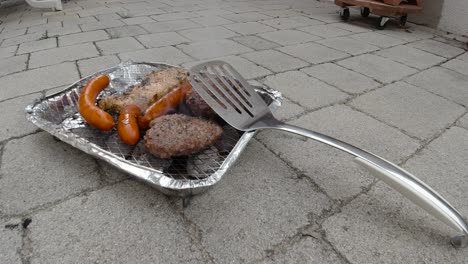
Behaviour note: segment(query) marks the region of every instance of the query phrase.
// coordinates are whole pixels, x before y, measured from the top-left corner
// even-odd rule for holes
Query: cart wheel
[[[390,19],[387,17],[381,16],[383,17],[380,17],[376,26],[377,29],[379,30],[383,30],[385,28],[386,24],[386,22]]]
[[[361,12],[361,16],[365,18],[369,16],[370,14],[370,9],[366,7],[361,7],[360,12]]]
[[[400,26],[404,27],[407,21],[407,15],[402,16],[400,17],[400,21],[399,22]]]
[[[349,8],[343,8],[342,10],[341,8],[340,15],[340,16],[343,21],[347,21],[349,19],[350,15],[350,13]]]

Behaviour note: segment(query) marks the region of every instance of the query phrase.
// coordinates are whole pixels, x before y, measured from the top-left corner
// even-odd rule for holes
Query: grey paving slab
[[[276,111],[274,112],[274,116],[280,120],[285,120],[291,118],[300,114],[306,111],[306,109],[295,103],[294,103],[288,99],[284,98],[286,99],[283,99],[281,107]]]
[[[125,11],[124,9],[117,7],[97,6],[98,7],[88,8],[84,9],[86,10],[79,11],[77,12],[80,17],[94,16],[103,14],[116,13],[121,11]]]
[[[51,30],[58,29],[62,27],[62,22],[52,22],[50,23],[29,27],[27,32],[28,34],[38,32],[42,32],[47,30]]]
[[[50,37],[52,37],[66,35],[81,32],[81,30],[78,25],[72,24],[70,25],[64,25],[64,27],[55,29],[49,29],[47,32],[47,36]]]
[[[334,27],[330,25],[314,25],[312,26],[300,27],[296,29],[299,30],[310,33],[311,34],[325,38],[329,38],[347,35],[352,34],[352,32],[350,31]]]
[[[135,17],[143,16],[156,15],[165,13],[166,12],[159,8],[148,8],[146,9],[132,10],[129,12],[130,16]]]
[[[260,13],[276,18],[284,17],[299,16],[303,15],[302,13],[295,11],[291,9],[278,9],[278,10],[260,11]]]
[[[382,34],[375,32],[364,32],[366,33],[361,33],[350,35],[348,36],[351,38],[365,42],[379,47],[386,48],[399,45],[406,43],[406,41],[393,37]]]
[[[0,245],[2,245],[0,248],[0,262],[3,263],[19,264],[22,263],[21,257],[19,253],[21,249],[22,245],[22,238],[21,225],[17,226],[13,225],[8,225],[8,223],[1,221],[0,224]]]
[[[1,40],[2,39],[6,39],[15,37],[19,36],[24,35],[26,34],[27,28],[23,28],[21,29],[7,30],[3,30],[0,35]]]
[[[69,84],[79,79],[79,76],[76,67],[73,63],[64,63],[46,67],[40,68],[22,72],[9,75],[0,78],[3,89],[0,89],[0,98],[6,99],[30,93],[42,91],[42,90],[55,87],[62,85]]]
[[[374,180],[373,176],[353,161],[350,155],[316,141],[293,135],[271,130],[259,133],[258,139],[293,166],[310,178],[333,199],[345,200],[361,192],[363,188],[368,187]],[[394,162],[399,162],[413,153],[419,147],[419,143],[396,129],[390,127],[364,114],[342,105],[336,105],[303,116],[289,123],[307,128],[336,138],[372,152]]]
[[[376,54],[404,64],[413,67],[420,69],[425,69],[440,63],[447,59],[442,57],[411,47],[407,45],[402,45],[387,49],[381,50],[375,53]]]
[[[260,51],[249,53],[243,54],[241,56],[270,70],[274,72],[281,72],[295,69],[307,66],[308,64],[303,61],[280,52],[273,50],[263,50],[265,51]]]
[[[64,27],[78,25],[84,24],[95,23],[99,21],[94,17],[90,16],[88,17],[71,17],[64,20],[63,21],[63,25]]]
[[[0,76],[4,76],[13,73],[22,71],[26,69],[27,67],[28,55],[18,55],[20,56],[16,56],[7,58],[0,60]]]
[[[27,210],[44,204],[53,202],[74,194],[80,193],[84,190],[97,187],[99,184],[99,175],[95,172],[96,168],[96,163],[90,156],[63,143],[56,140],[49,134],[44,132],[9,141],[5,147],[2,159],[1,165],[2,179],[1,177],[0,208],[6,214],[19,214]],[[23,150],[28,148],[28,152]]]
[[[367,26],[363,26],[358,24],[353,24],[345,22],[341,22],[339,23],[335,23],[329,24],[332,26],[337,28],[342,29],[353,32],[354,33],[359,33],[368,32],[373,30],[373,28]]]
[[[191,18],[190,20],[195,22],[201,25],[206,26],[217,26],[222,25],[231,24],[234,22],[232,21],[218,16],[212,15],[211,16],[207,16]]]
[[[238,34],[232,31],[220,26],[215,26],[217,27],[207,27],[203,28],[189,29],[178,31],[178,33],[187,38],[193,41],[205,41],[213,39],[222,39],[234,37],[239,36]]]
[[[182,19],[184,20],[177,20],[160,22],[156,22],[144,24],[141,25],[144,29],[151,33],[167,32],[194,28],[200,27],[202,26],[198,24],[191,21],[187,19]]]
[[[423,39],[432,38],[434,35],[428,32],[423,31],[419,30],[409,29],[410,30],[406,29],[394,28],[396,29],[389,29],[383,30],[379,33],[401,39],[405,41],[411,42]]]
[[[189,12],[175,12],[177,13],[173,13],[163,14],[151,16],[151,18],[157,21],[178,20],[183,19],[187,19],[192,18],[199,17],[199,15],[195,13]]]
[[[330,206],[330,201],[322,194],[317,192],[304,182],[298,180],[289,167],[257,142],[252,142],[229,174],[210,191],[194,198],[190,206],[185,209],[185,215],[203,231],[202,242],[216,262],[223,262],[227,261],[232,263],[247,262],[266,256],[265,250],[296,233],[298,228],[307,224],[317,215]],[[314,216],[307,217],[311,212]]]
[[[36,41],[28,42],[27,42],[20,44],[18,50],[17,49],[17,54],[21,54],[33,52],[48,49],[57,47],[57,39],[55,38],[50,38],[46,39]]]
[[[367,90],[373,89],[379,86],[380,84],[370,78],[356,72],[347,69],[332,63],[325,63],[300,70],[311,76],[321,80],[338,88],[343,91],[350,93],[355,94],[361,93]]]
[[[94,73],[101,70],[117,65],[120,61],[118,57],[114,55],[107,55],[89,59],[81,60],[77,62],[80,72],[83,77]]]
[[[105,21],[98,22],[94,22],[83,24],[81,24],[80,27],[82,30],[83,31],[92,31],[101,29],[105,29],[114,27],[118,27],[126,25],[121,21],[119,20],[107,20]]]
[[[465,112],[465,108],[420,88],[402,82],[398,82],[389,85],[356,98],[350,104],[355,107],[401,129],[407,133],[422,140],[426,140],[432,138],[454,122],[459,117]]]
[[[8,47],[0,48],[0,59],[11,57],[15,55],[16,51],[18,48],[18,46],[10,46]]]
[[[309,62],[315,64],[331,61],[342,59],[350,56],[349,54],[333,49],[327,47],[320,44],[314,43],[306,43],[298,45],[288,46],[280,48],[278,49],[285,53],[304,60]]]
[[[215,40],[201,42],[197,42],[189,44],[182,44],[177,46],[186,53],[195,58],[200,59],[205,59],[225,56],[243,53],[252,51],[252,49],[237,43],[231,40],[223,39],[219,39]]]
[[[53,22],[60,22],[68,20],[76,19],[80,19],[79,18],[78,14],[66,14],[64,13],[60,15],[54,15],[48,16],[48,23]]]
[[[121,15],[120,17],[117,13],[110,13],[106,14],[103,14],[94,16],[96,17],[98,21],[102,21],[113,20],[121,19]]]
[[[365,54],[359,56],[346,59],[338,62],[338,64],[347,68],[363,74],[373,78],[383,83],[387,83],[402,79],[404,77],[417,72],[414,68],[411,68],[400,63],[378,56],[370,54]]]
[[[331,48],[345,52],[354,55],[375,51],[379,49],[378,47],[364,42],[361,40],[357,40],[347,37],[338,37],[334,38],[330,38],[322,40],[316,42]]]
[[[172,47],[162,47],[160,48],[155,48],[137,51],[133,51],[119,54],[120,59],[124,62],[130,60],[136,62],[146,62],[150,61],[157,62],[161,62],[175,65],[183,63],[194,60],[176,48]]]
[[[24,28],[37,25],[46,24],[48,19],[40,17],[38,18],[30,17],[32,18],[25,17],[27,18],[22,17],[19,24],[10,25],[6,25],[5,28],[12,29],[17,29]]]
[[[278,43],[282,45],[290,45],[313,41],[321,39],[320,37],[316,36],[301,31],[288,29],[286,30],[281,30],[263,33],[258,35],[259,36],[265,39]]]
[[[344,100],[348,97],[348,95],[329,85],[319,80],[309,76],[302,72],[298,71],[291,71],[289,72],[281,73],[276,75],[267,77],[264,82],[267,86],[280,91],[287,97],[293,101],[298,103],[302,106],[309,109],[313,109]]]
[[[468,114],[466,114],[457,122],[457,126],[458,125],[467,129],[468,129]]]
[[[34,52],[35,53],[31,53],[29,61],[29,68],[35,68],[50,65],[56,64],[67,61],[71,61],[98,56],[99,54],[95,46],[91,43],[82,43],[84,44],[79,44],[52,49]]]
[[[0,141],[8,139],[12,137],[18,137],[35,131],[38,128],[30,122],[26,120],[25,115],[25,109],[26,105],[31,104],[33,100],[39,97],[39,94],[35,94],[33,95],[25,96],[1,102],[0,105],[0,111],[3,113],[9,113],[2,116],[2,121],[4,125],[0,129]]]
[[[94,192],[86,196],[74,198],[59,205],[53,210],[41,212],[34,217],[30,227],[31,233],[30,238],[34,250],[30,263],[55,262],[72,262],[78,259],[84,262],[141,263],[204,263],[201,255],[196,248],[191,246],[189,233],[180,216],[170,209],[165,198],[153,189],[134,182],[126,182]]]
[[[441,42],[428,39],[424,39],[419,41],[408,44],[408,45],[413,47],[419,49],[432,53],[436,55],[448,58],[452,58],[463,53],[464,51],[465,50],[446,44]]]
[[[466,76],[448,69],[440,67],[433,67],[408,78],[406,82],[427,90],[461,104],[468,107],[468,90],[465,88],[468,87],[468,77]]]
[[[368,194],[360,196],[343,209],[342,212],[329,218],[324,224],[328,240],[352,263],[419,263],[423,262],[432,263],[448,262],[453,263],[466,263],[467,252],[454,249],[450,244],[448,240],[452,231],[441,222],[433,218],[382,183],[378,183]],[[408,161],[405,167],[447,198],[464,216],[468,213],[468,208],[466,204],[466,164],[463,160],[468,150],[467,142],[468,132],[460,128],[452,128],[434,141],[418,155]]]
[[[233,12],[216,7],[211,7],[208,9],[199,11],[195,11],[195,13],[199,14],[199,15],[204,17],[217,16],[229,14],[233,14]]]
[[[297,16],[293,17],[286,17],[270,19],[264,20],[260,22],[276,28],[281,29],[287,29],[301,27],[312,25],[324,24],[323,23],[323,22],[316,20],[303,16]]]
[[[173,45],[190,42],[190,40],[181,36],[181,35],[175,32],[165,32],[163,33],[157,33],[137,36],[136,38],[144,45],[151,48],[158,47]]]
[[[465,52],[465,53],[461,55],[458,57],[457,58],[457,59],[462,60],[466,62],[468,62],[468,52]]]
[[[270,19],[272,17],[264,15],[257,12],[246,12],[248,13],[233,14],[219,15],[222,17],[235,22],[249,22],[258,21],[266,19]]]
[[[468,60],[466,61],[458,59],[453,59],[441,65],[443,67],[447,68],[465,75],[468,76]]]
[[[126,26],[110,28],[106,29],[110,37],[115,39],[120,38],[135,36],[139,35],[148,34],[148,31],[144,29],[138,25],[132,25],[130,26]]]
[[[33,33],[19,36],[6,39],[2,42],[1,47],[7,47],[9,46],[21,44],[21,43],[33,41],[42,39],[46,37],[45,32],[35,32],[37,33]]]
[[[135,25],[149,23],[155,22],[154,20],[149,17],[143,16],[139,17],[135,17],[123,19],[122,20],[125,24],[130,25]]]
[[[223,26],[242,35],[248,35],[260,33],[277,30],[277,29],[260,23],[258,22],[246,22],[242,23],[237,23],[226,25]]]
[[[96,42],[96,46],[98,47],[102,54],[114,54],[133,51],[141,49],[144,49],[144,46],[138,42],[135,38],[130,37],[126,37],[124,38],[119,38],[107,40]]]
[[[279,46],[279,44],[260,38],[256,36],[243,36],[239,37],[235,37],[231,39],[241,44],[254,49],[256,50],[260,50],[271,49]]]
[[[296,263],[311,264],[334,263],[338,264],[341,263],[347,263],[342,260],[339,257],[333,250],[333,249],[317,239],[310,237],[306,237],[296,244],[292,246],[283,253],[275,255],[269,259],[258,262],[263,264]]]
[[[58,42],[59,46],[65,46],[77,44],[82,43],[97,41],[109,39],[110,38],[108,34],[103,30],[96,30],[98,31],[80,32],[82,33],[71,34],[63,36],[58,37]]]
[[[313,14],[307,15],[307,16],[313,19],[321,21],[325,23],[334,23],[342,21],[338,14],[333,14],[319,13],[315,13],[317,14]]]

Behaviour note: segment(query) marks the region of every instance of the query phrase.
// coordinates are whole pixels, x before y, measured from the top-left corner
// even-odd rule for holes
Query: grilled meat
[[[104,97],[100,100],[98,104],[100,108],[106,111],[109,110],[113,110],[119,112],[129,105],[137,105],[144,113],[148,106],[155,102],[175,88],[187,80],[188,73],[185,69],[175,68],[163,69],[165,70],[154,71],[148,74],[141,84],[134,86],[131,90],[126,92],[122,95],[112,95]]]
[[[218,115],[216,113],[203,99],[193,88],[192,90],[187,93],[185,98],[185,102],[190,109],[193,114],[197,116],[200,116],[208,118],[214,118]]]
[[[144,138],[145,142],[145,146],[150,153],[159,158],[167,158],[188,155],[198,152],[214,144],[220,136],[222,132],[222,128],[213,122],[194,117],[178,114],[174,114],[172,115],[167,115],[157,118],[151,123],[151,127],[146,133]]]

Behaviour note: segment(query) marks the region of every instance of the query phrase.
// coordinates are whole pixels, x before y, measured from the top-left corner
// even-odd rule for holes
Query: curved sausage
[[[147,129],[150,122],[156,118],[161,116],[167,113],[171,109],[179,105],[183,99],[186,93],[192,89],[191,83],[187,81],[180,86],[176,88],[148,107],[143,116],[140,116],[138,121],[141,128]]]
[[[138,124],[138,117],[140,113],[140,108],[135,105],[128,105],[121,111],[118,119],[117,130],[119,136],[123,143],[130,145],[134,145],[139,142],[140,136],[140,132]]]
[[[82,90],[79,99],[79,103],[78,105],[79,111],[83,118],[92,126],[100,130],[105,131],[111,130],[115,124],[113,117],[108,113],[96,106],[95,102],[98,95],[103,90],[109,85],[110,81],[109,77],[106,75],[101,75],[90,80]]]

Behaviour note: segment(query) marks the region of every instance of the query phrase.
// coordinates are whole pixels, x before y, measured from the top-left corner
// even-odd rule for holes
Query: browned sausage
[[[138,123],[138,117],[140,113],[139,107],[135,105],[128,105],[121,111],[118,119],[117,130],[119,136],[123,143],[130,145],[133,145],[139,142],[140,137],[140,133]]]
[[[79,111],[82,116],[91,126],[95,127],[100,130],[105,131],[111,130],[115,124],[113,117],[108,113],[97,107],[95,102],[97,97],[99,93],[109,85],[110,81],[109,77],[106,75],[101,75],[90,80],[82,90],[79,99],[79,103],[78,105]]]

